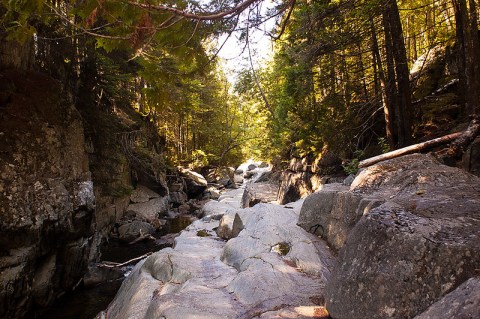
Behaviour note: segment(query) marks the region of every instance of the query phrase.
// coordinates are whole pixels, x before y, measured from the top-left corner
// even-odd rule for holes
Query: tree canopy
[[[165,155],[173,162],[224,165],[237,163],[250,155],[272,160],[329,149],[346,158],[358,155],[360,150],[374,153],[407,145],[421,136],[421,124],[430,120],[424,107],[425,97],[418,93],[418,79],[413,78],[409,71],[417,59],[441,46],[455,51],[460,90],[458,102],[466,114],[478,113],[480,78],[477,2],[473,0],[398,1],[388,0],[348,0],[276,1],[269,11],[262,9],[262,0],[226,1],[163,0],[149,1],[88,0],[80,1],[58,0],[14,1],[0,0],[0,50],[12,53],[2,55],[0,66],[32,67],[50,74],[68,85],[81,104],[95,105],[113,111],[118,107],[131,107],[152,124],[163,139]],[[220,35],[237,33],[248,42],[249,33],[267,19],[276,19],[276,28],[268,33],[275,42],[275,55],[266,65],[239,70],[236,83],[229,83],[217,57]],[[24,63],[29,56],[33,62],[17,64],[19,55]]]

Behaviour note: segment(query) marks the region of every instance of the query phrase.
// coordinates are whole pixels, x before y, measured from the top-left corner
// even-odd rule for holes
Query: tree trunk
[[[382,87],[382,94],[385,118],[386,126],[386,132],[387,138],[391,147],[395,148],[398,139],[397,132],[395,128],[395,111],[396,97],[397,93],[395,75],[393,53],[393,49],[391,37],[390,25],[388,21],[390,19],[388,12],[384,12],[382,19],[384,28],[385,38],[386,66],[386,74],[381,73],[380,75],[383,76],[383,81],[381,77]],[[381,61],[379,53],[377,61]],[[377,45],[377,53],[378,51],[378,43]]]
[[[480,48],[478,28],[478,22],[477,8],[475,0],[469,0],[470,14],[469,25],[470,31],[469,42],[469,50],[467,50],[467,65],[472,66],[469,69],[469,94],[468,98],[469,114],[474,115],[479,114],[480,102],[479,93],[480,95]]]
[[[461,131],[431,140],[402,148],[361,161],[358,166],[360,168],[367,167],[383,161],[395,158],[409,154],[425,151],[434,147],[451,142],[463,135]]]
[[[460,86],[462,91],[461,95],[464,99],[466,113],[472,115],[478,114],[479,110],[480,98],[479,96],[480,92],[480,48],[478,30],[476,2],[473,0],[468,0],[469,7],[468,9],[466,0],[453,0],[456,23],[456,38],[458,49],[458,58]]]
[[[34,53],[33,38],[28,40],[24,43],[19,43],[13,40],[11,41],[6,39],[6,35],[0,32],[0,69],[14,68],[18,69],[27,70],[32,68],[34,60]]]
[[[388,82],[395,96],[394,107],[395,135],[396,139],[395,147],[403,147],[412,143],[412,114],[411,93],[409,79],[409,72],[405,44],[399,12],[396,1],[390,0],[384,6],[383,20],[384,21],[387,57]],[[394,66],[394,71],[391,70]]]

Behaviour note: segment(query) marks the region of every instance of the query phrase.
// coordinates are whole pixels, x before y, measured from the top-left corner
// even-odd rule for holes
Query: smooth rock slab
[[[147,187],[142,185],[138,185],[136,189],[131,192],[130,199],[133,203],[142,203],[147,202],[151,199],[160,197],[160,195]]]
[[[113,319],[156,319],[160,318],[177,319],[250,319],[265,313],[285,308],[292,309],[296,307],[316,307],[326,284],[326,279],[329,275],[332,256],[321,240],[295,225],[299,215],[293,210],[274,205],[260,204],[248,210],[235,209],[233,214],[240,217],[245,227],[236,238],[226,242],[217,237],[214,230],[219,224],[219,220],[208,216],[193,223],[175,239],[174,249],[168,248],[153,254],[138,264],[123,284],[107,311],[107,317]],[[288,242],[292,249],[284,256],[270,249],[279,242]],[[214,202],[210,202],[209,206],[216,213]],[[216,202],[223,208],[225,203]],[[221,257],[228,263],[222,262]]]

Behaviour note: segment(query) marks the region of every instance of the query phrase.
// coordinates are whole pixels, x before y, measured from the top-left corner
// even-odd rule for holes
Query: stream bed
[[[127,274],[133,269],[134,265],[129,265],[121,268],[124,275],[122,278],[106,281],[94,287],[88,288],[81,285],[74,291],[67,294],[61,298],[46,312],[40,316],[34,318],[45,319],[93,319],[101,311],[105,309],[113,299]],[[112,240],[101,247],[102,261],[122,263],[150,252],[155,252],[172,245],[171,241],[174,236],[167,236],[178,233],[190,225],[194,219],[190,216],[180,216],[169,220],[163,229],[153,236],[159,239],[154,241],[150,240],[136,243],[132,245],[124,244]],[[164,237],[170,237],[170,240],[163,240]]]

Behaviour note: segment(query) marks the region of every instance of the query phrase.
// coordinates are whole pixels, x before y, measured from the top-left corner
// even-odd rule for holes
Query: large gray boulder
[[[127,208],[127,213],[134,213],[137,219],[148,221],[156,220],[159,216],[164,215],[168,212],[169,204],[169,197],[160,197],[151,199],[147,202],[143,202],[130,204]]]
[[[179,170],[184,177],[184,179],[186,186],[186,192],[189,198],[194,198],[200,196],[206,190],[208,185],[205,177],[198,173],[187,169],[180,168]]]
[[[221,186],[225,187],[229,187],[234,186],[234,169],[229,167],[220,167],[218,168],[209,170],[208,173],[205,178],[206,178],[207,182],[220,185]]]
[[[435,319],[439,318],[446,319],[472,319],[480,317],[480,277],[476,277],[468,280],[454,290],[428,308],[425,312],[415,317],[415,319]]]
[[[480,266],[480,183],[479,178],[458,169],[442,165],[431,156],[415,154],[383,162],[365,169],[356,177],[351,187],[352,192],[363,197],[383,198],[386,202],[364,215],[352,229],[339,253],[338,263],[327,286],[327,307],[333,318],[411,318],[427,309],[430,305],[475,275]]]
[[[138,185],[132,192],[130,196],[130,199],[132,203],[140,203],[147,202],[151,199],[160,197],[160,195],[145,186],[141,185]]]
[[[223,239],[230,239],[236,237],[244,227],[242,221],[240,217],[237,213],[233,211],[232,213],[227,213],[221,218],[220,223],[216,231],[218,236]]]
[[[259,203],[264,203],[275,202],[277,198],[278,184],[274,184],[266,182],[260,183],[248,183],[245,188],[242,198],[242,208],[246,208],[251,207]]]
[[[298,225],[311,233],[320,236],[328,242],[333,249],[339,250],[343,245],[351,229],[355,226],[362,216],[368,213],[371,209],[380,205],[384,200],[369,197],[364,197],[349,191],[349,187],[339,184],[326,184],[322,190],[308,196],[305,200],[300,212]]]

